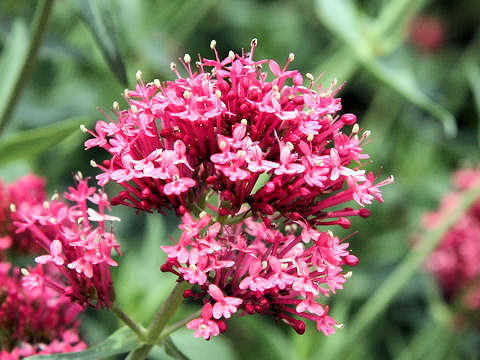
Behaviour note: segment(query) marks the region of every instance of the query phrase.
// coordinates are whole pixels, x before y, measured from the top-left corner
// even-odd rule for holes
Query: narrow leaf
[[[475,62],[475,60],[468,58],[465,62],[464,69],[465,75],[469,82],[473,96],[477,112],[478,123],[477,128],[477,140],[480,145],[480,68]]]
[[[0,119],[4,119],[3,118],[8,106],[8,101],[11,93],[15,87],[16,81],[19,77],[25,57],[27,53],[29,37],[27,26],[22,20],[16,20],[13,24],[12,28],[2,52],[0,60],[0,74],[3,74],[0,78]]]
[[[375,22],[370,28],[363,20],[364,16],[354,5],[353,0],[339,0],[335,1],[325,0],[316,0],[318,16],[323,25],[346,44],[357,59],[371,75],[409,101],[429,113],[434,117],[441,121],[445,132],[448,136],[453,136],[457,133],[455,118],[444,108],[427,97],[419,87],[411,73],[396,68],[392,68],[377,58],[373,49],[377,47],[375,43],[375,38],[372,34],[372,28],[377,30]],[[381,29],[388,29],[391,21],[399,20],[402,16],[407,16],[408,12],[403,11],[405,6],[394,7],[395,11],[389,11],[389,15],[382,18]],[[376,34],[376,38],[380,39],[388,34]]]
[[[8,135],[4,137],[0,141],[0,165],[20,159],[33,157],[49,149],[57,144],[76,131],[80,132],[79,125],[85,122],[86,118],[75,118],[62,121],[49,125]]]
[[[108,1],[88,0],[73,0],[74,5],[78,13],[89,29],[92,33],[102,53],[112,72],[123,86],[127,87],[128,83],[125,65],[115,33],[115,29],[112,18],[112,13],[108,7]]]
[[[80,352],[66,353],[46,355],[38,355],[26,358],[29,360],[85,360],[102,359],[114,355],[128,352],[134,349],[140,345],[140,343],[137,337],[130,328],[124,326],[116,331],[110,336],[102,342],[97,345]]]

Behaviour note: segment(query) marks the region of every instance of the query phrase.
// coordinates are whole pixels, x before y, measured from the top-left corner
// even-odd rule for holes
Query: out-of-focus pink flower
[[[441,286],[446,297],[450,300],[460,298],[464,308],[471,310],[478,310],[480,306],[480,264],[478,260],[480,256],[480,198],[474,204],[443,237],[437,247],[431,254],[427,260],[426,267],[435,277]],[[441,202],[439,209],[426,215],[424,219],[424,224],[427,229],[433,229],[437,227],[450,216],[452,210],[456,207],[463,192],[471,187],[480,183],[480,169],[464,169],[456,172],[453,177],[455,190],[445,195]]]
[[[34,211],[30,211],[31,207],[17,207],[12,216],[14,229],[17,234],[23,234],[48,254],[35,257],[36,262],[40,264],[46,264],[57,267],[62,275],[57,282],[42,281],[36,277],[28,281],[32,289],[37,284],[44,283],[82,305],[89,305],[97,307],[110,307],[114,294],[110,270],[110,266],[118,265],[112,258],[112,252],[115,251],[120,254],[119,246],[113,233],[107,230],[107,221],[120,220],[104,213],[110,206],[108,198],[104,192],[97,192],[96,188],[88,186],[88,182],[77,176],[77,186],[70,187],[64,198],[73,202],[73,206],[58,200],[53,200],[42,202],[41,206]],[[98,211],[88,207],[88,202],[96,205]]]
[[[445,24],[440,17],[433,15],[420,15],[412,20],[409,26],[409,40],[421,51],[425,53],[433,53],[441,48],[446,43]]]
[[[32,288],[22,278],[20,269],[4,262],[0,264],[0,296],[2,300],[0,306],[0,343],[2,347],[0,351],[0,359],[17,360],[31,355],[78,351],[86,349],[86,344],[79,339],[79,322],[76,317],[83,310],[79,305],[71,303],[67,297],[60,295],[50,287],[46,286],[46,282],[53,282],[58,281],[59,272],[50,267],[49,275],[44,274],[43,270],[38,266],[30,270],[29,277],[37,275],[46,281]]]

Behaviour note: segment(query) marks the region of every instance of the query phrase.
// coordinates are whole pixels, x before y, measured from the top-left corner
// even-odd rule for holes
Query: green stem
[[[201,314],[201,309],[192,314],[186,318],[172,325],[167,327],[161,334],[159,340],[161,340],[167,337],[174,332],[183,327],[189,322],[194,319],[199,317]]]
[[[133,351],[128,355],[127,359],[132,360],[143,360],[150,352],[154,345],[158,343],[160,335],[162,331],[172,316],[174,315],[175,311],[183,301],[183,294],[186,289],[191,286],[188,282],[182,281],[176,285],[167,299],[161,307],[150,325],[145,336],[145,342],[146,344]]]
[[[20,94],[32,73],[42,39],[45,32],[49,17],[53,8],[54,0],[43,0],[38,3],[30,34],[30,39],[27,52],[22,60],[22,64],[21,69],[15,82],[15,85],[11,92],[7,95],[8,97],[3,113],[0,114],[0,134],[7,124],[12,114],[14,108],[20,97]]]
[[[359,310],[355,317],[351,321],[352,325],[341,345],[333,348],[329,351],[326,358],[331,359],[341,358],[341,354],[347,354],[351,346],[358,342],[361,336],[368,333],[368,329],[377,318],[408,283],[415,274],[417,270],[424,262],[426,258],[438,244],[447,232],[474,203],[480,196],[480,185],[478,182],[476,185],[463,193],[457,205],[450,215],[439,227],[428,232],[417,247],[409,252],[402,262],[396,268],[393,272]]]
[[[145,329],[140,325],[134,322],[116,303],[114,303],[111,308],[111,309],[115,315],[129,327],[141,340],[145,340],[147,334],[146,329]]]

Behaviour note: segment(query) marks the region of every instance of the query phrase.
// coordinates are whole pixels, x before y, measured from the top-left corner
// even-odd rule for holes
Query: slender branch
[[[167,327],[161,334],[159,339],[160,341],[164,339],[174,332],[183,327],[189,322],[194,319],[200,316],[201,312],[201,308],[186,318],[178,322]]]
[[[7,124],[12,114],[14,108],[20,97],[20,94],[28,80],[33,70],[33,64],[35,63],[42,39],[45,32],[49,17],[53,8],[54,0],[41,0],[37,7],[30,34],[30,39],[27,52],[22,60],[22,64],[21,69],[15,82],[15,85],[11,92],[7,95],[8,99],[2,114],[0,112],[0,134]]]
[[[145,340],[147,334],[146,329],[132,320],[116,303],[114,303],[111,308],[111,309],[116,316],[122,321],[138,336],[140,340]]]
[[[186,289],[192,285],[187,282],[183,281],[178,283],[172,291],[167,299],[160,308],[148,329],[145,339],[146,344],[128,354],[127,360],[144,360],[154,346],[158,343],[160,335],[162,331],[170,319],[174,314],[176,309],[179,307],[183,300],[183,294]]]

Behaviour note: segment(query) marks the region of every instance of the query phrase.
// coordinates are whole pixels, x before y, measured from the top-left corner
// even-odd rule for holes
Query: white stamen
[[[16,205],[13,203],[12,202],[9,206],[10,211],[12,212],[16,212]]]
[[[80,126],[80,130],[85,133],[89,132],[88,131],[88,129],[84,126],[86,125],[81,124]]]
[[[20,270],[22,275],[25,276],[29,275],[30,274],[28,270],[25,268],[21,268],[21,270]]]
[[[235,55],[233,51],[231,50],[230,50],[228,55],[231,60],[234,60],[235,59]]]
[[[112,105],[113,111],[114,109],[117,113],[120,109],[119,104],[117,101],[114,101]]]
[[[184,57],[184,62],[188,64],[189,63],[191,62],[191,58],[189,54],[185,54]]]
[[[175,71],[176,69],[176,65],[173,61],[172,63],[171,61],[170,66],[171,71]]]
[[[131,108],[132,113],[135,114],[138,112],[138,108],[134,105],[131,105],[130,110]]]
[[[216,40],[211,40],[210,47],[212,50],[215,49],[216,45]]]
[[[305,75],[307,78],[308,79],[311,81],[314,81],[314,76],[310,73],[306,73],[306,75]]]
[[[245,118],[241,120],[241,124],[245,125],[245,127],[248,123],[248,122]]]
[[[161,87],[161,84],[159,79],[154,79],[153,82],[156,87],[159,88]]]
[[[295,57],[294,53],[290,53],[289,56],[289,61],[293,61],[295,58]]]
[[[183,96],[185,99],[189,99],[191,96],[191,92],[190,92],[187,90],[185,90],[183,94]]]
[[[90,166],[95,168],[99,166],[98,165],[94,160],[90,160]]]
[[[352,132],[353,134],[357,134],[358,133],[360,128],[359,127],[358,123],[355,123],[352,128]]]
[[[314,138],[314,134],[310,134],[312,133],[308,134],[307,139],[307,141],[311,142]]]
[[[261,264],[262,266],[262,270],[265,270],[267,268],[268,264],[268,263],[265,259],[264,262],[263,260]]]
[[[136,74],[136,78],[137,82],[142,82],[142,72],[141,70],[137,70]]]

